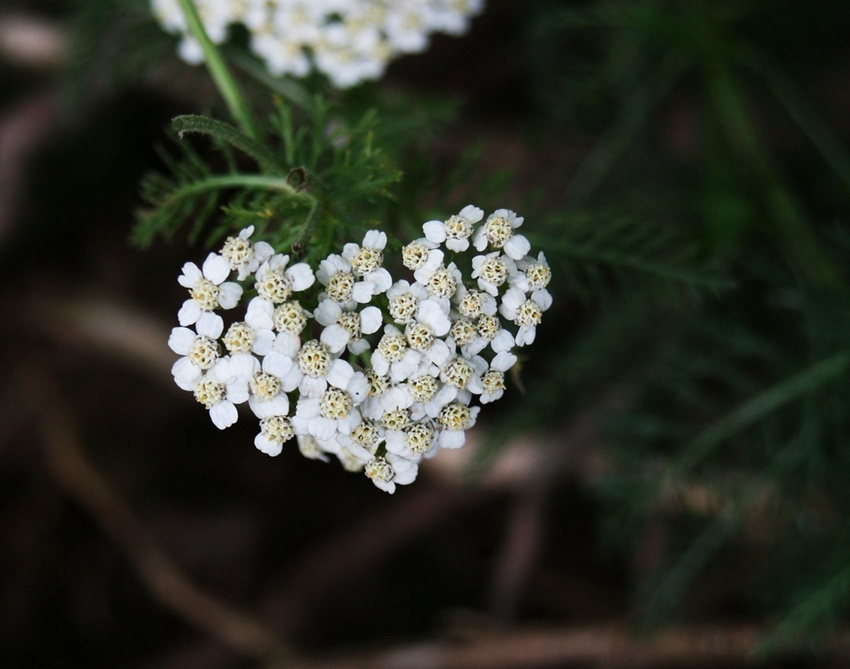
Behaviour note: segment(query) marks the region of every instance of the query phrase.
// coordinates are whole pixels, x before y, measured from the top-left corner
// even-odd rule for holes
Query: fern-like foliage
[[[546,228],[554,231],[546,245],[573,293],[585,301],[601,299],[618,289],[650,286],[669,295],[682,294],[716,293],[733,287],[734,283],[719,267],[703,260],[704,253],[697,239],[688,239],[672,225],[645,220],[636,220],[634,215],[615,216],[598,212],[594,214],[557,215],[546,221]]]
[[[319,97],[313,101],[309,123],[296,120],[292,109],[278,99],[262,142],[253,140],[226,123],[202,116],[178,116],[172,123],[178,137],[179,153],[176,157],[160,152],[169,174],[153,173],[142,181],[142,196],[147,206],[139,210],[134,241],[147,246],[158,235],[170,238],[177,230],[189,224],[189,240],[195,242],[202,234],[207,245],[212,245],[226,235],[252,224],[274,246],[312,259],[326,255],[339,236],[353,238],[385,215],[392,198],[390,188],[401,176],[374,138],[375,114],[369,111],[352,122],[333,112],[331,105]],[[216,160],[194,148],[188,135],[203,135],[209,148],[219,151],[225,170],[213,169]]]

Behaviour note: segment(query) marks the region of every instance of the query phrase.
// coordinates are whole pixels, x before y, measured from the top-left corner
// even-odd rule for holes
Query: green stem
[[[215,84],[223,98],[233,118],[245,134],[256,140],[260,140],[260,133],[241,91],[226,65],[219,50],[213,43],[208,36],[192,0],[178,0],[181,9],[185,17],[189,33],[197,40],[203,51],[207,68]]]
[[[292,196],[310,200],[314,199],[310,194],[298,191],[291,186],[285,178],[261,175],[233,174],[206,178],[197,181],[175,190],[168,196],[167,201],[171,202],[180,200],[190,195],[210,190],[218,190],[238,187],[264,189],[289,192]],[[163,202],[159,206],[167,204]]]
[[[681,457],[668,470],[668,481],[679,478],[705,459],[713,449],[736,434],[792,401],[810,392],[846,372],[850,364],[850,352],[845,351],[814,364],[795,375],[777,384],[742,404],[709,427],[683,447]]]

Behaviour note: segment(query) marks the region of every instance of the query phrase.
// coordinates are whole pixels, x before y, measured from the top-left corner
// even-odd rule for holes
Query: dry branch
[[[137,569],[149,591],[161,603],[192,625],[207,632],[226,644],[248,656],[293,667],[295,655],[272,630],[249,614],[232,607],[194,585],[140,521],[126,502],[87,458],[81,444],[76,422],[57,382],[44,369],[31,365],[18,371],[21,383],[46,448],[47,464],[52,474],[65,491],[91,514],[104,531],[124,552]]]

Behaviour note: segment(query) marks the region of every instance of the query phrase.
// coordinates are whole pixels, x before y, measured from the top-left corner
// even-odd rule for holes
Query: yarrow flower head
[[[343,0],[336,1],[300,0],[194,0],[204,28],[213,42],[219,44],[226,40],[230,25],[240,23],[249,31],[249,46],[274,75],[288,74],[298,77],[306,76],[312,68],[324,73],[337,88],[345,88],[380,77],[391,59],[403,54],[420,52],[427,48],[430,34],[440,32],[459,36],[468,29],[470,17],[483,11],[484,0]],[[177,0],[151,0],[151,10],[164,29],[182,37],[177,51],[185,61],[194,64],[202,62],[204,56],[199,44],[189,33]]]
[[[470,204],[448,218],[430,220],[423,225],[424,236],[403,246],[400,255],[387,254],[387,233],[375,229],[321,260],[316,271],[306,263],[295,263],[263,241],[252,240],[253,226],[227,238],[219,253],[210,253],[201,267],[187,262],[178,281],[191,292],[167,343],[179,357],[171,369],[175,382],[206,408],[214,425],[223,430],[238,420],[240,403],[258,420],[255,448],[271,457],[280,454],[290,441],[307,458],[324,461],[336,460],[348,471],[361,472],[380,489],[391,493],[416,479],[421,461],[465,444],[467,431],[475,426],[481,407],[501,399],[509,391],[506,374],[518,362],[514,349],[531,344],[553,299],[548,290],[553,273],[544,255],[529,256],[525,238],[515,232],[524,219],[503,208],[486,217],[481,209]],[[406,278],[393,279],[390,269],[402,267]]]

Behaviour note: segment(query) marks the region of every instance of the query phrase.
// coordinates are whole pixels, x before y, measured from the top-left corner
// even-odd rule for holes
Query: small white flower
[[[419,270],[415,274],[415,278],[420,284],[424,285],[431,296],[437,298],[452,298],[455,294],[458,288],[463,282],[463,278],[461,273],[456,266],[454,261],[447,266],[441,264],[432,270],[424,271],[425,267]]]
[[[374,371],[381,376],[389,375],[392,380],[397,383],[404,381],[411,374],[417,370],[423,357],[420,353],[411,349],[408,345],[405,337],[398,329],[391,325],[385,325],[384,334],[372,354],[371,361]]]
[[[405,384],[401,383],[393,383],[389,377],[377,374],[373,367],[365,370],[365,376],[369,385],[368,394],[360,407],[362,415],[374,421],[380,421],[385,413],[409,408],[414,401]]]
[[[367,477],[380,489],[391,494],[395,492],[396,485],[407,485],[414,481],[418,473],[418,464],[401,456],[388,452],[386,456],[374,458],[367,463],[364,470]]]
[[[376,421],[365,418],[347,434],[336,433],[336,443],[353,459],[357,459],[357,469],[361,469],[375,454],[379,446],[384,440],[384,428]],[[351,460],[342,464],[352,464]]]
[[[168,341],[169,347],[176,353],[183,356],[176,361],[172,367],[172,373],[177,386],[185,390],[193,390],[195,381],[215,364],[220,357],[220,351],[217,339],[221,335],[223,327],[223,320],[215,314],[203,313],[195,325],[197,332],[185,327],[179,327],[173,328]]]
[[[454,297],[454,301],[460,314],[469,319],[474,320],[483,315],[495,315],[498,309],[498,305],[494,296],[489,293],[474,289],[469,289],[465,286],[461,284],[458,288],[458,290]]]
[[[222,256],[212,253],[205,260],[201,270],[192,262],[185,263],[178,281],[182,287],[189,288],[190,299],[184,302],[178,313],[178,321],[182,326],[194,325],[203,313],[212,313],[216,308],[231,309],[237,305],[242,294],[242,287],[233,282],[224,282],[230,273],[230,268]]]
[[[531,298],[527,298],[524,292],[518,288],[512,287],[505,293],[500,306],[500,313],[507,319],[515,323],[519,328],[516,338],[516,346],[525,346],[533,343],[536,335],[536,327],[542,321],[542,313],[550,307],[552,302],[551,294],[544,290],[537,290],[532,293]]]
[[[300,263],[287,267],[289,260],[289,255],[275,254],[260,266],[256,273],[255,287],[260,298],[265,300],[272,304],[280,304],[289,299],[293,293],[303,291],[313,285],[315,277],[311,268],[305,263]]]
[[[254,231],[254,225],[241,230],[237,237],[228,237],[224,243],[221,251],[221,255],[227,263],[232,271],[236,271],[239,280],[244,280],[251,274],[255,272],[261,264],[267,260],[274,254],[274,250],[268,243],[261,241],[253,243],[249,240]]]
[[[370,230],[365,234],[362,245],[351,243],[345,244],[342,255],[349,263],[353,274],[365,282],[373,285],[372,295],[385,293],[392,283],[392,278],[388,271],[383,267],[383,250],[386,246],[387,238],[386,233],[376,230]]]
[[[487,248],[488,244],[493,248],[502,249],[507,256],[515,260],[519,260],[527,255],[530,249],[530,244],[524,236],[515,233],[515,229],[521,226],[524,221],[523,217],[516,216],[515,212],[505,209],[499,209],[490,215],[484,224],[476,231],[473,243],[476,249],[481,252]]]
[[[502,326],[502,321],[496,316],[482,315],[475,324],[476,336],[471,342],[461,347],[463,355],[469,357],[479,353],[489,345],[495,353],[509,351],[515,344],[514,336]]]
[[[316,340],[311,340],[304,343],[298,351],[295,357],[297,368],[302,377],[297,386],[302,396],[314,398],[320,397],[329,385],[343,389],[347,388],[355,372],[351,365],[347,362],[334,356],[326,344]]]
[[[316,273],[316,277],[325,288],[319,299],[329,298],[345,309],[353,309],[358,304],[369,303],[374,293],[375,287],[373,283],[357,280],[352,271],[350,263],[340,255],[332,254],[325,259],[321,261],[319,269]]]
[[[327,453],[334,453],[338,447],[337,443],[319,442],[314,436],[307,434],[296,435],[299,451],[305,458],[328,462],[329,460]]]
[[[294,435],[290,417],[283,415],[271,415],[261,419],[260,424],[261,432],[255,437],[254,442],[257,449],[266,454],[273,457],[279,455],[282,451],[283,444],[291,439]]]
[[[499,288],[508,280],[509,276],[516,273],[516,267],[513,259],[503,255],[498,251],[487,254],[475,256],[472,260],[473,271],[471,275],[473,279],[477,279],[479,288],[494,296],[499,295]]]
[[[516,363],[517,357],[511,353],[507,352],[501,352],[491,361],[490,368],[482,377],[482,382],[483,390],[480,396],[480,402],[484,404],[499,400],[503,395],[505,390],[504,373]]]
[[[301,377],[300,372],[292,359],[273,350],[263,358],[261,369],[255,369],[249,383],[251,393],[248,401],[251,409],[258,418],[264,418],[274,415],[286,415],[289,411],[289,399],[287,393],[292,391],[297,387]]]
[[[193,391],[195,398],[200,403],[209,411],[211,419],[215,426],[222,430],[237,422],[238,414],[234,404],[243,403],[248,397],[247,383],[242,379],[233,376],[229,372],[228,359],[222,357],[208,371],[195,381]]]
[[[436,244],[444,243],[448,249],[457,252],[465,252],[469,247],[469,239],[473,232],[473,225],[483,218],[484,211],[472,205],[467,205],[456,215],[451,216],[447,221],[434,220],[426,222],[423,226],[423,231],[427,239]]]
[[[431,242],[426,239],[418,239],[406,245],[402,248],[402,262],[405,267],[411,270],[415,271],[427,266],[435,267],[441,264],[444,256],[443,252],[437,249],[437,244]]]
[[[517,261],[516,266],[517,272],[509,280],[511,285],[518,288],[526,293],[546,289],[551,279],[551,270],[543,252],[541,250],[536,260],[531,257],[526,257]]]
[[[319,305],[314,314],[316,321],[325,327],[319,339],[335,354],[340,353],[347,347],[350,352],[356,355],[368,350],[370,344],[361,336],[365,334],[372,334],[379,329],[383,321],[380,309],[374,306],[367,307],[360,312],[352,311],[344,311],[337,303],[330,299],[325,299]]]
[[[468,403],[469,394],[480,394],[483,389],[481,382],[481,377],[488,367],[487,362],[481,357],[476,355],[471,357],[455,356],[441,369],[439,378],[445,385],[437,394],[438,399],[443,402],[447,398],[451,400],[458,398]]]
[[[386,432],[386,447],[388,452],[398,455],[412,461],[418,461],[422,458],[434,457],[438,444],[438,435],[432,424],[431,419],[419,422],[414,422],[401,430]]]
[[[368,383],[362,373],[356,371],[344,385],[327,387],[319,397],[301,397],[298,401],[295,415],[293,419],[293,428],[297,434],[310,434],[322,441],[332,441],[337,433],[348,434],[361,422],[362,418],[356,406],[364,400],[368,392]]]
[[[438,443],[441,448],[454,449],[462,447],[465,442],[465,431],[474,426],[480,407],[470,407],[460,402],[455,401],[445,405],[436,419],[441,428],[438,438]]]

